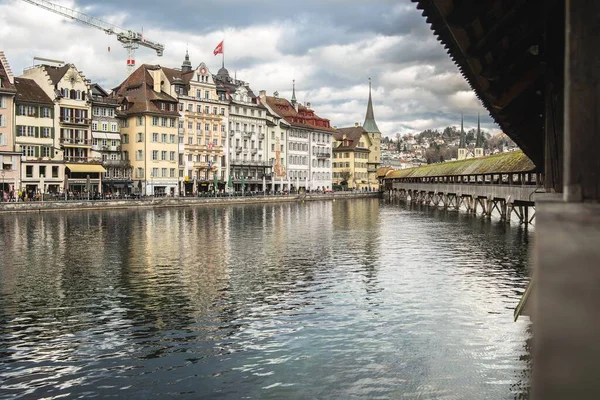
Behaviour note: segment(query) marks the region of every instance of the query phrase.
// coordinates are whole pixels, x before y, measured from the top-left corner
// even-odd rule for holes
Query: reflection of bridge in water
[[[535,206],[533,194],[542,191],[543,176],[528,157],[521,152],[511,152],[491,156],[437,164],[414,168],[388,172],[384,179],[385,197],[390,200],[402,200],[447,209],[461,210],[490,217],[495,213],[501,220],[510,221],[513,212],[523,225],[533,222]]]

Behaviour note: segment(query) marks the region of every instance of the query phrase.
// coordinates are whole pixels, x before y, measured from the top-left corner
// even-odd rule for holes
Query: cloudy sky
[[[499,131],[432,33],[413,3],[408,0],[306,0],[292,3],[280,0],[174,0],[166,2],[142,0],[52,0],[58,4],[98,17],[119,26],[144,33],[146,38],[166,45],[164,56],[159,58],[151,49],[138,49],[136,64],[153,63],[171,67],[180,67],[187,47],[194,66],[204,61],[214,74],[220,68],[221,56],[213,56],[212,50],[225,38],[225,63],[231,74],[248,82],[256,93],[263,89],[270,94],[277,90],[284,97],[291,97],[292,79],[296,80],[298,101],[311,102],[313,110],[339,127],[364,121],[368,93],[368,77],[372,78],[376,121],[385,136],[390,136],[460,124],[460,112],[464,112],[466,129],[476,126],[477,112],[481,112],[483,128],[493,133]],[[115,37],[31,5],[21,0],[0,0],[0,50],[4,51],[15,75],[20,75],[23,69],[32,65],[35,56],[62,60],[73,63],[89,78],[110,89],[124,79],[126,52]]]

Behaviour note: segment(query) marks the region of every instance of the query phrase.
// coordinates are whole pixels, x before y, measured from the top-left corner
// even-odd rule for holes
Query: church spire
[[[480,127],[480,116],[478,112],[478,121],[477,132],[475,148],[479,148],[483,147],[483,138]]]
[[[363,125],[363,129],[369,133],[381,133],[375,121],[373,109],[371,90],[371,78],[369,78],[369,97],[367,111],[365,120]]]
[[[461,126],[460,137],[459,148],[466,148],[466,140],[464,130],[464,117],[462,111],[461,114]]]
[[[293,81],[293,91],[291,101],[292,105],[295,106],[297,101],[296,99],[295,88],[295,78]]]
[[[183,72],[187,72],[192,70],[192,65],[190,61],[188,50],[186,48],[186,53],[184,61],[181,68]]]

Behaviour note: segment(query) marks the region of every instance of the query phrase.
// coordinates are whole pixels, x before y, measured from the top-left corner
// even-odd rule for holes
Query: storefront
[[[102,193],[102,185],[101,174],[105,172],[104,166],[97,164],[66,164],[65,183],[65,190],[76,194],[85,193]]]

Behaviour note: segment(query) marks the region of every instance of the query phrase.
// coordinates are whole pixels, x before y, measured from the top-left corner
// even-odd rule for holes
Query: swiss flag
[[[215,56],[218,54],[223,54],[224,50],[224,40],[217,45],[213,52]]]

